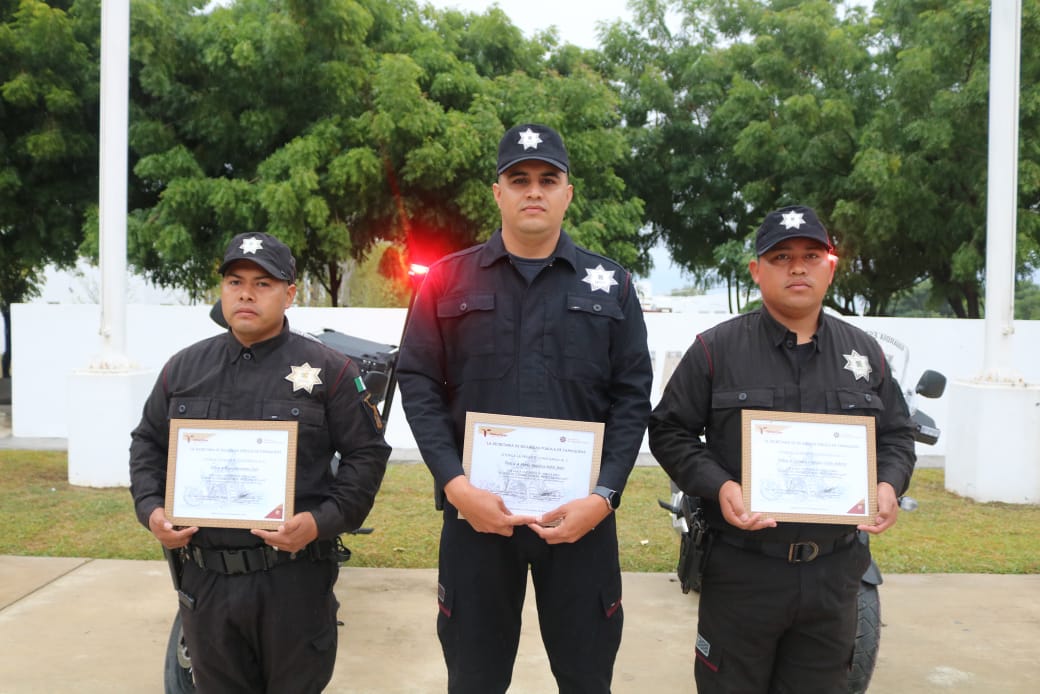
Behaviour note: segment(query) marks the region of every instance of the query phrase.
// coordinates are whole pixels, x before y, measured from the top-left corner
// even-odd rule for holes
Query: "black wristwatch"
[[[603,486],[596,486],[592,491],[593,494],[603,497],[607,502],[611,509],[615,509],[618,507],[619,497],[618,493],[614,490]]]

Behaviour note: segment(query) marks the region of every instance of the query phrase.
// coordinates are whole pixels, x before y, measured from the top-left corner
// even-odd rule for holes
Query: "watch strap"
[[[592,491],[593,494],[603,497],[607,502],[611,509],[616,509],[618,505],[618,493],[614,490],[598,484]]]

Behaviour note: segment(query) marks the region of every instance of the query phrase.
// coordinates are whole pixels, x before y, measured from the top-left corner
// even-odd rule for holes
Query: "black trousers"
[[[717,541],[712,546],[699,599],[699,614],[695,652],[695,674],[698,694],[842,694],[848,691],[847,681],[857,627],[857,596],[860,580],[869,563],[869,549],[855,541],[849,547],[805,563],[790,564],[786,560],[764,556]]]
[[[338,574],[338,565],[332,560],[315,561],[300,559],[265,571],[229,576],[202,569],[190,561],[185,565],[182,588],[196,599],[194,610],[180,607],[185,637],[191,658],[198,691],[202,694],[316,693],[322,691],[332,677],[337,651],[337,601],[333,590]]]
[[[622,633],[621,582],[615,523],[613,514],[575,544],[548,545],[527,527],[517,527],[512,538],[476,532],[465,520],[458,520],[456,510],[446,503],[440,545],[438,634],[448,670],[448,691],[452,694],[490,694],[505,692],[509,686],[520,637],[522,611],[529,569],[535,591],[541,635],[560,693],[609,693],[615,659]]]

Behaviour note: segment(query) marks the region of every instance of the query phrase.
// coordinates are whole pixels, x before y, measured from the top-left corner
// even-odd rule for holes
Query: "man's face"
[[[500,209],[503,232],[519,236],[542,237],[561,231],[563,218],[573,196],[573,187],[569,182],[567,174],[547,163],[536,160],[520,161],[502,173],[493,187],[495,199]]]
[[[808,238],[796,237],[779,242],[756,260],[751,261],[749,268],[753,279],[759,285],[764,305],[778,318],[800,319],[817,315],[822,307],[823,299],[833,279],[835,266],[835,260],[824,244]]]
[[[234,263],[227,268],[221,286],[221,302],[224,317],[237,339],[246,347],[273,337],[281,332],[285,310],[293,303],[297,285],[273,278],[266,270],[253,262],[242,260]]]

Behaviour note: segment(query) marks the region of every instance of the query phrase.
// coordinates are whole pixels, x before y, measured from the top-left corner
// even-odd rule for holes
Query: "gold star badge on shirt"
[[[842,354],[846,361],[844,369],[849,370],[854,376],[856,380],[862,379],[868,380],[872,370],[868,359],[866,356],[858,354],[857,350],[852,350],[850,354]]]
[[[601,290],[609,294],[611,287],[619,284],[614,278],[615,271],[611,270],[605,270],[601,263],[595,269],[589,268],[585,268],[586,276],[582,281],[588,283],[592,291]]]
[[[285,380],[290,381],[293,385],[293,392],[303,389],[312,394],[313,386],[322,384],[319,374],[322,369],[311,367],[306,361],[300,366],[290,366],[291,371],[289,375],[285,376]]]

